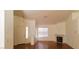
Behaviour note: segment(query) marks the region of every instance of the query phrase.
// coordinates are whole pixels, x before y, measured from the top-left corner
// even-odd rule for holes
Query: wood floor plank
[[[19,44],[15,46],[14,45],[14,49],[71,49],[73,48],[68,45],[64,43],[61,44],[61,43],[56,44],[58,43],[51,41],[38,41],[34,44],[36,45],[31,46],[33,45],[27,44]]]

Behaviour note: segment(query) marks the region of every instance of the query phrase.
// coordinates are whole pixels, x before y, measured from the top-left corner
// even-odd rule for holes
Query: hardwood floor
[[[68,45],[64,43],[60,44],[61,43],[56,44],[58,43],[51,41],[39,41],[34,44],[36,45],[31,46],[33,45],[27,44],[21,44],[14,46],[14,49],[71,49],[73,48]]]

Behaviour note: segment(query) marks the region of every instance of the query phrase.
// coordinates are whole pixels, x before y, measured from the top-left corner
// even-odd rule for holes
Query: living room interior
[[[77,10],[6,10],[5,13],[5,48],[8,49],[78,49],[79,47],[79,42],[78,44],[79,40],[79,11]]]

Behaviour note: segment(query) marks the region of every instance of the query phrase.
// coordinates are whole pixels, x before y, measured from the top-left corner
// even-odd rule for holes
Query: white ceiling
[[[68,17],[71,13],[71,11],[65,10],[24,10],[23,12],[25,15],[27,19],[35,19],[36,20],[38,24],[54,24],[59,22],[67,20],[65,19],[68,18]]]

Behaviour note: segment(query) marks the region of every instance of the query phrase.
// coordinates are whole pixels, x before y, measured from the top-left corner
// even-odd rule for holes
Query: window
[[[28,27],[26,27],[26,39],[28,39]]]
[[[44,37],[48,37],[48,28],[38,28],[38,38]]]

